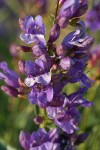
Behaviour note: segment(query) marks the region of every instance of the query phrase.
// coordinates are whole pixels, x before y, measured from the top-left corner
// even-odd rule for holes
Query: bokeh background
[[[56,1],[52,0],[47,0],[47,4],[46,5],[42,7],[41,2],[42,0],[38,4],[36,0],[0,0],[0,62],[3,61],[7,61],[10,67],[15,70],[19,73],[19,71],[17,67],[18,60],[24,58],[22,59],[27,59],[31,56],[25,54],[22,52],[20,53],[15,49],[16,45],[26,45],[20,40],[19,36],[21,32],[18,21],[19,16],[20,17],[24,17],[28,15],[32,15],[35,16],[39,14],[43,15],[42,16],[47,29],[46,39],[48,39],[50,28],[52,25],[53,16],[55,12],[55,9]],[[33,131],[37,129],[39,127],[34,124],[33,119],[36,115],[37,111],[35,107],[29,104],[28,100],[25,100],[16,98],[10,98],[0,90],[0,150],[21,150],[21,148],[19,142],[19,138],[18,140],[20,130],[24,129],[26,130]],[[82,117],[80,125],[81,130],[79,131],[82,132],[86,131],[90,133],[89,137],[85,143],[80,145],[77,149],[80,150],[100,150],[100,59],[98,65],[98,61],[92,66],[90,60],[86,71],[88,76],[92,79],[96,80],[95,81],[92,85],[92,86],[85,95],[86,98],[94,102],[94,106],[93,107],[80,110],[82,113]],[[95,40],[94,45],[100,44],[100,30],[94,31],[89,30],[91,29],[87,29],[87,33],[93,36]],[[66,35],[74,29],[69,26],[67,28],[61,31],[61,35],[59,39],[58,39],[56,43],[60,44],[65,35]],[[77,89],[77,85],[71,85],[71,84],[64,89],[67,93],[71,93]],[[92,0],[89,0],[89,9],[91,9],[92,5]],[[85,20],[85,15],[81,18]],[[3,82],[0,81],[1,86]]]

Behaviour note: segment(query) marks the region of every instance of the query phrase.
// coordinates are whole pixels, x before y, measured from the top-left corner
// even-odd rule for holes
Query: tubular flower
[[[37,149],[41,150],[45,150],[43,149],[48,150],[60,150],[60,147],[58,141],[59,135],[59,131],[56,129],[52,129],[48,132],[46,132],[43,128],[39,128],[37,132],[33,132],[31,135],[29,132],[21,131],[19,138],[19,140],[22,146],[25,150],[39,150]]]
[[[87,12],[86,17],[86,23],[87,27],[91,29],[93,31],[100,30],[100,2],[96,3],[98,4],[95,4],[91,10]]]
[[[46,30],[45,26],[42,20],[42,17],[38,15],[39,16],[34,17],[36,18],[34,20],[32,16],[25,17],[27,18],[25,20],[21,18],[19,20],[20,26],[23,31],[23,32],[20,36],[21,40],[22,40],[27,44],[29,44],[33,42],[37,43],[41,43],[45,45],[46,45],[46,42],[44,37]]]
[[[57,19],[59,24],[61,28],[65,28],[68,24],[70,19],[74,18],[75,17],[79,17],[83,15],[86,11],[88,7],[87,0],[81,0],[83,1],[79,0],[69,0],[71,1],[66,0],[64,1],[59,2],[63,4],[62,5],[58,14]]]

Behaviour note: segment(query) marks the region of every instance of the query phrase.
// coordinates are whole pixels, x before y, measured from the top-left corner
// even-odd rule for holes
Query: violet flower
[[[93,42],[93,38],[89,36],[86,35],[85,31],[86,27],[84,22],[82,21],[81,21],[77,23],[76,26],[76,30],[72,32],[65,37],[62,42],[62,46],[63,45],[68,48],[73,48],[71,47],[77,46],[77,49],[82,50],[86,50],[91,46]]]
[[[49,118],[54,119],[55,124],[58,126],[64,131],[69,134],[71,134],[76,130],[78,130],[77,124],[78,126],[80,117],[78,112],[76,108],[73,107],[69,109],[66,108],[66,110],[63,106],[61,107],[47,107],[47,113]]]
[[[100,2],[95,5],[93,7],[90,11],[87,12],[86,17],[86,23],[87,27],[91,29],[93,31],[99,30],[100,28]]]
[[[39,128],[37,132],[34,132],[31,134],[28,132],[21,131],[19,138],[19,140],[21,144],[24,149],[25,150],[39,150],[37,149],[41,150],[45,150],[43,149],[48,150],[60,150],[60,146],[57,140],[58,140],[59,136],[59,131],[56,129],[52,129],[48,132],[46,132],[43,128]]]
[[[62,2],[62,5],[58,14],[57,19],[59,24],[61,28],[65,28],[68,24],[70,19],[74,18],[75,17],[79,17],[83,15],[86,11],[88,7],[87,0],[79,1],[81,0],[69,0],[71,1],[65,0],[67,1]]]
[[[17,88],[19,87],[18,78],[19,78],[18,74],[13,71],[10,69],[8,67],[6,62],[1,62],[0,65],[0,70],[1,68],[2,72],[0,72],[0,80],[4,80],[7,85]]]
[[[29,87],[31,87],[31,91],[28,95],[28,98],[31,104],[36,104],[36,103],[41,107],[45,107],[47,106],[47,102],[48,102],[52,101],[53,95],[53,88],[50,86],[49,85],[51,78],[49,74],[50,73],[42,75],[41,75],[33,79],[34,78],[26,78],[25,80],[25,84]]]
[[[39,43],[43,43],[41,44],[46,45],[46,42],[44,37],[46,30],[45,26],[42,20],[42,17],[38,15],[39,16],[34,17],[36,18],[34,20],[32,16],[28,16],[24,21],[24,18],[22,22],[22,19],[19,20],[21,28],[22,29],[24,33],[23,32],[20,36],[21,40],[22,40],[27,44],[34,43],[32,42]]]
[[[18,97],[18,95],[22,95],[24,94],[20,92],[19,93],[18,88],[20,88],[19,80],[18,82],[19,77],[17,73],[8,68],[8,66],[6,62],[1,62],[0,65],[0,70],[1,68],[2,72],[0,72],[0,80],[2,80],[7,84],[2,86],[1,85],[1,90],[5,92],[7,95],[15,97]]]
[[[99,44],[93,47],[93,48],[89,50],[89,59],[91,66],[93,66],[97,65],[99,69],[100,67],[99,68],[100,55],[100,45]]]
[[[39,12],[42,14],[45,14],[47,10],[47,0],[35,0],[35,2],[36,6],[39,8]]]

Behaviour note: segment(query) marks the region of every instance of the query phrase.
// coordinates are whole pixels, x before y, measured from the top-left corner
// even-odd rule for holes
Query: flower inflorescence
[[[27,96],[30,103],[34,105],[38,105],[41,110],[41,108],[46,111],[47,115],[60,129],[52,129],[47,133],[42,127],[36,132],[30,133],[22,131],[19,138],[20,142],[22,146],[25,150],[44,150],[74,150],[76,145],[82,142],[87,138],[87,134],[77,135],[75,131],[79,130],[78,126],[80,121],[80,114],[78,110],[78,106],[86,107],[90,107],[93,103],[83,98],[84,94],[91,86],[91,81],[84,72],[87,65],[88,58],[87,49],[91,46],[93,42],[93,38],[85,34],[85,23],[78,18],[85,13],[88,7],[87,0],[66,0],[58,1],[59,3],[59,8],[58,13],[55,19],[55,24],[51,28],[50,35],[47,42],[45,41],[46,28],[40,15],[36,16],[35,19],[31,16],[26,17],[26,19],[20,18],[19,23],[23,33],[20,36],[21,40],[27,44],[34,43],[34,47],[20,46],[16,48],[25,52],[29,52],[33,53],[34,57],[33,61],[31,60],[23,61],[25,60],[19,60],[18,65],[20,72],[25,76],[24,80],[15,72],[9,69],[6,62],[1,62],[0,65],[1,72],[0,73],[0,80],[4,80],[6,84],[1,87],[4,92],[10,96],[19,97],[23,98]],[[74,24],[75,30],[64,37],[63,41],[58,45],[53,43],[59,38],[61,29],[66,27],[69,24]],[[69,94],[69,95],[63,92],[64,86],[70,84],[79,83],[80,87],[76,92]],[[38,124],[41,123],[43,118],[38,117],[34,119]]]

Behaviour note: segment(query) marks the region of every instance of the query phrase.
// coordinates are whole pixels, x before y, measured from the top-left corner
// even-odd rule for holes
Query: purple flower
[[[76,24],[76,30],[70,33],[63,39],[62,44],[63,45],[68,48],[73,48],[74,46],[75,45],[81,47],[82,47],[82,43],[83,43],[86,37],[85,30],[85,23],[82,21],[80,21],[80,22]],[[80,44],[77,44],[78,43]]]
[[[47,49],[44,45],[40,44],[36,44],[38,45],[35,45],[32,49],[34,55],[39,57],[40,56],[47,53]]]
[[[100,2],[94,6],[91,10],[87,12],[86,17],[86,22],[87,28],[88,26],[91,30],[95,31],[100,29]]]
[[[47,106],[48,102],[51,102],[53,98],[53,88],[50,86],[49,86],[51,79],[51,74],[49,73],[45,73],[45,74],[35,77],[27,77],[24,82],[25,82],[26,85],[30,88],[31,88],[31,92],[28,94],[28,98],[31,104],[37,104],[41,107],[43,107],[43,108]]]
[[[33,77],[27,77],[25,80],[25,84],[29,87],[31,87],[37,83],[39,83],[45,86],[49,84],[51,80],[51,74],[50,73],[46,73],[44,74],[39,76]]]
[[[28,76],[32,75],[35,76],[39,74],[40,74],[39,67],[40,69],[40,67],[36,65],[33,61],[27,60],[25,63],[25,71]]]
[[[56,53],[59,57],[63,58],[67,52],[67,50],[65,46],[64,45],[60,45],[56,47]]]
[[[88,7],[87,2],[87,0],[79,1],[81,0],[69,0],[71,1],[65,0],[67,1],[63,2],[63,4],[60,9],[59,13],[57,17],[58,22],[61,28],[65,28],[68,24],[70,19],[74,17],[78,17],[84,14],[86,11]]]
[[[16,49],[20,51],[33,53],[33,61],[29,59],[25,61],[21,60],[18,63],[19,70],[23,76],[23,80],[13,71],[9,69],[6,62],[0,62],[0,80],[4,80],[7,85],[2,86],[1,88],[4,92],[10,96],[21,97],[23,98],[27,96],[30,103],[38,105],[39,108],[44,108],[46,111],[48,116],[51,120],[50,121],[46,120],[45,124],[49,124],[52,120],[61,130],[61,133],[59,133],[58,129],[52,129],[48,132],[41,128],[31,134],[23,131],[20,133],[19,140],[23,149],[28,150],[75,150],[77,144],[83,142],[87,135],[78,136],[75,132],[79,129],[78,127],[80,120],[80,115],[78,111],[79,106],[85,107],[89,107],[94,104],[83,98],[85,92],[90,88],[91,84],[91,80],[85,75],[84,71],[87,65],[88,57],[87,49],[91,46],[93,42],[93,38],[86,35],[85,31],[86,27],[84,21],[79,21],[79,17],[85,13],[88,7],[87,0],[58,0],[57,4],[54,24],[51,29],[49,38],[47,44],[45,39],[46,29],[44,24],[40,15],[36,16],[34,20],[32,16],[25,17],[27,19],[20,18],[19,21],[20,26],[23,33],[19,37],[27,44],[33,44],[33,46],[17,46]],[[58,46],[52,42],[55,42],[59,38],[60,34],[60,29],[65,27],[69,24],[75,27],[75,30],[67,35],[65,37],[61,43]],[[75,92],[68,95],[65,93],[63,91],[64,86],[69,83],[76,83],[77,81],[80,85],[79,90]],[[34,120],[37,125],[41,124],[45,117],[38,114]],[[47,0],[42,1],[38,0],[37,2],[41,7],[45,8]]]
[[[76,150],[76,145],[78,145],[82,143],[86,140],[89,135],[88,133],[84,133],[80,134],[79,135],[75,133],[71,134],[68,134],[64,132],[63,131],[61,135],[60,133],[60,139],[59,140],[61,147],[61,149],[70,150]]]
[[[65,109],[64,107],[52,107],[48,106],[46,110],[47,110],[47,113],[50,118],[53,119],[57,126],[59,126],[61,129],[69,134],[71,134],[76,130],[78,129],[77,126],[79,123],[79,121],[80,117],[78,112],[76,108],[73,107],[69,109]]]
[[[16,89],[13,87],[6,85],[5,86],[1,86],[1,90],[5,92],[3,93],[5,93],[9,96],[13,97],[17,97],[18,95],[19,94],[20,94],[17,89]]]
[[[51,102],[53,98],[53,91],[52,87],[50,87],[44,88],[44,89],[39,91],[39,89],[38,85],[36,86],[34,86],[30,93],[29,92],[28,98],[31,104],[37,104],[41,107],[44,108],[48,106],[48,102]],[[35,89],[36,88],[38,89]]]
[[[96,46],[89,50],[89,60],[91,65],[94,66],[98,64],[100,60],[100,45],[96,45]],[[100,68],[99,64],[98,67],[99,68]],[[98,68],[98,70],[99,70],[99,69]]]
[[[46,42],[44,37],[46,30],[45,26],[42,20],[42,17],[38,15],[39,16],[34,17],[36,18],[34,20],[32,16],[30,16],[26,17],[25,21],[22,21],[22,19],[19,20],[21,28],[22,29],[23,29],[24,34],[23,32],[20,36],[21,40],[25,42],[27,44],[33,43],[34,42],[39,44],[40,43],[44,44],[45,46],[46,44]]]
[[[72,64],[71,59],[69,57],[65,57],[60,60],[60,65],[63,70],[69,70]]]
[[[60,150],[60,146],[58,142],[59,135],[59,131],[56,129],[52,129],[48,132],[46,132],[43,128],[39,128],[37,132],[34,132],[31,134],[28,132],[21,131],[19,138],[19,142],[20,140],[21,145],[24,149],[25,150],[39,150],[37,149],[41,150],[45,150],[43,149],[48,150]]]
[[[35,61],[36,65],[39,66],[40,70],[41,73],[42,71],[42,75],[44,73],[50,72],[51,66],[52,68],[53,61],[52,63],[52,58],[50,56],[46,55],[42,55],[37,59]]]
[[[40,11],[41,14],[45,14],[47,10],[47,0],[35,0],[35,2]]]
[[[58,24],[54,24],[51,29],[50,34],[49,41],[47,42],[52,43],[58,39],[60,35],[60,28]]]
[[[67,96],[65,101],[65,105],[70,108],[71,107],[83,106],[84,107],[89,107],[93,105],[93,102],[90,102],[84,99],[83,96],[85,92],[86,90],[87,92],[87,88],[80,88],[78,91]]]
[[[73,66],[65,75],[68,81],[66,82],[73,83],[79,82],[81,86],[86,86],[88,88],[92,87],[91,86],[91,82],[94,82],[88,78],[83,72],[85,67],[86,66],[82,64],[84,63],[78,62],[80,63],[77,63],[74,65]]]
[[[13,71],[9,69],[6,62],[1,62],[0,65],[0,70],[1,68],[2,72],[0,72],[0,80],[4,80],[7,85],[12,87],[17,88],[19,87],[18,78],[19,78],[18,74]]]
[[[88,0],[79,0],[79,6],[76,11],[74,15],[73,14],[73,19],[75,17],[79,17],[83,15],[83,13],[84,15],[88,8]]]
[[[25,71],[28,76],[34,76],[32,77],[38,76],[44,74],[51,71],[50,70],[50,69],[52,65],[52,60],[49,56],[45,55],[41,55],[40,57],[35,60],[35,62],[29,60],[25,62]]]
[[[8,85],[5,85],[1,86],[1,90],[5,92],[6,94],[10,96],[17,97],[20,95],[23,95],[23,93],[19,91],[18,92],[18,88],[20,88],[20,85],[18,79],[19,81],[19,77],[17,73],[8,68],[7,63],[5,62],[1,62],[0,65],[0,70],[1,68],[2,72],[0,72],[0,80],[4,80],[4,82]]]

